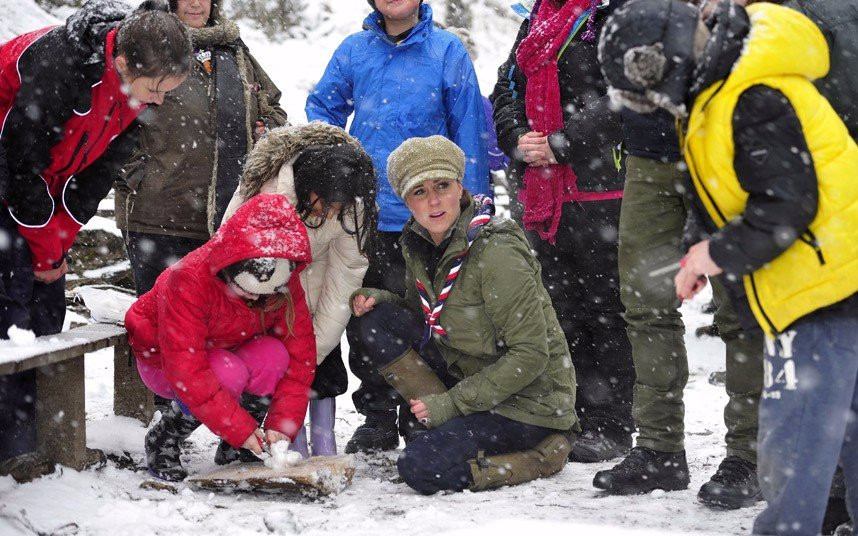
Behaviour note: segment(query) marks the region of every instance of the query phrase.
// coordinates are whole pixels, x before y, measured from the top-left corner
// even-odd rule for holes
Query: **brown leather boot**
[[[473,482],[469,489],[473,491],[481,491],[511,485],[519,484],[552,475],[562,470],[573,447],[568,434],[556,433],[546,436],[534,449],[486,457],[481,450],[476,459],[469,460]]]

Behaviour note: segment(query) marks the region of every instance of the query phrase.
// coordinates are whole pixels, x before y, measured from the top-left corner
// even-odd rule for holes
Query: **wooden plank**
[[[17,345],[8,340],[0,341],[0,375],[10,374],[57,363],[124,342],[127,336],[124,328],[110,324],[91,324],[54,335],[39,337],[32,343],[24,345]]]
[[[131,417],[140,420],[144,425],[148,425],[154,413],[154,396],[141,380],[137,369],[136,362],[127,343],[123,341],[114,346],[114,414]]]
[[[295,493],[308,497],[316,497],[337,494],[351,484],[355,470],[352,455],[340,455],[328,457],[313,457],[281,470],[270,469],[261,463],[252,463],[234,464],[207,474],[193,476],[187,480],[192,485],[204,489],[220,491],[259,491],[285,493]]]
[[[36,383],[36,415],[38,452],[50,460],[78,470],[83,469],[87,463],[86,440],[85,390],[84,355],[80,354],[74,359],[69,359],[64,362],[41,367],[37,370]]]

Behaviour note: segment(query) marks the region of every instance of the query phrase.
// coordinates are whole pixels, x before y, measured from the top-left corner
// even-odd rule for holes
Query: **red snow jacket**
[[[131,347],[136,358],[161,369],[182,402],[213,432],[235,447],[241,446],[257,427],[257,423],[219,383],[208,363],[207,349],[231,349],[258,335],[267,334],[282,340],[290,355],[289,368],[276,387],[265,427],[284,433],[293,440],[304,419],[316,365],[315,336],[299,274],[311,259],[311,250],[304,225],[284,196],[272,194],[260,194],[248,201],[220,228],[212,239],[160,275],[152,290],[142,296],[127,312],[125,322]],[[220,270],[239,261],[256,257],[275,257],[295,260],[299,265],[287,284],[294,310],[291,333],[285,321],[286,307],[264,312],[259,308],[252,308],[242,299],[227,291],[227,285],[216,275]]]
[[[43,29],[19,36],[0,46],[0,139],[6,150],[9,179],[0,186],[0,198],[8,207],[31,251],[34,270],[40,271],[58,267],[72,244],[81,226],[95,214],[99,201],[106,196],[121,166],[130,156],[136,141],[136,129],[126,130],[145,106],[132,106],[121,88],[121,80],[114,67],[113,56],[117,24],[126,13],[107,10],[99,11],[96,7],[82,9],[70,18],[65,26]]]

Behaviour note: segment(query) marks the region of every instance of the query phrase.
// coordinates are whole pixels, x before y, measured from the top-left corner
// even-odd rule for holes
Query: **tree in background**
[[[301,34],[300,27],[303,11],[306,7],[306,0],[230,0],[227,5],[232,19],[243,18],[254,22],[257,27],[271,36],[282,36],[297,37]]]
[[[447,26],[471,29],[473,20],[473,14],[469,0],[446,0],[446,7],[447,11],[446,20]]]

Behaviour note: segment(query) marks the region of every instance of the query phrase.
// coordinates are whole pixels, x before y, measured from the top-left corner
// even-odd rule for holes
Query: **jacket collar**
[[[430,32],[434,30],[433,21],[433,13],[431,8],[428,4],[424,3],[420,5],[419,14],[419,19],[417,24],[407,38],[398,44],[392,43],[389,39],[382,25],[383,17],[377,10],[373,12],[365,18],[363,25],[363,29],[375,33],[385,41],[393,46],[405,46],[424,41],[428,36]]]
[[[214,46],[223,46],[236,43],[240,38],[240,31],[238,25],[231,21],[226,19],[221,18],[216,20],[216,24],[199,28],[189,28],[194,48],[204,48]]]

